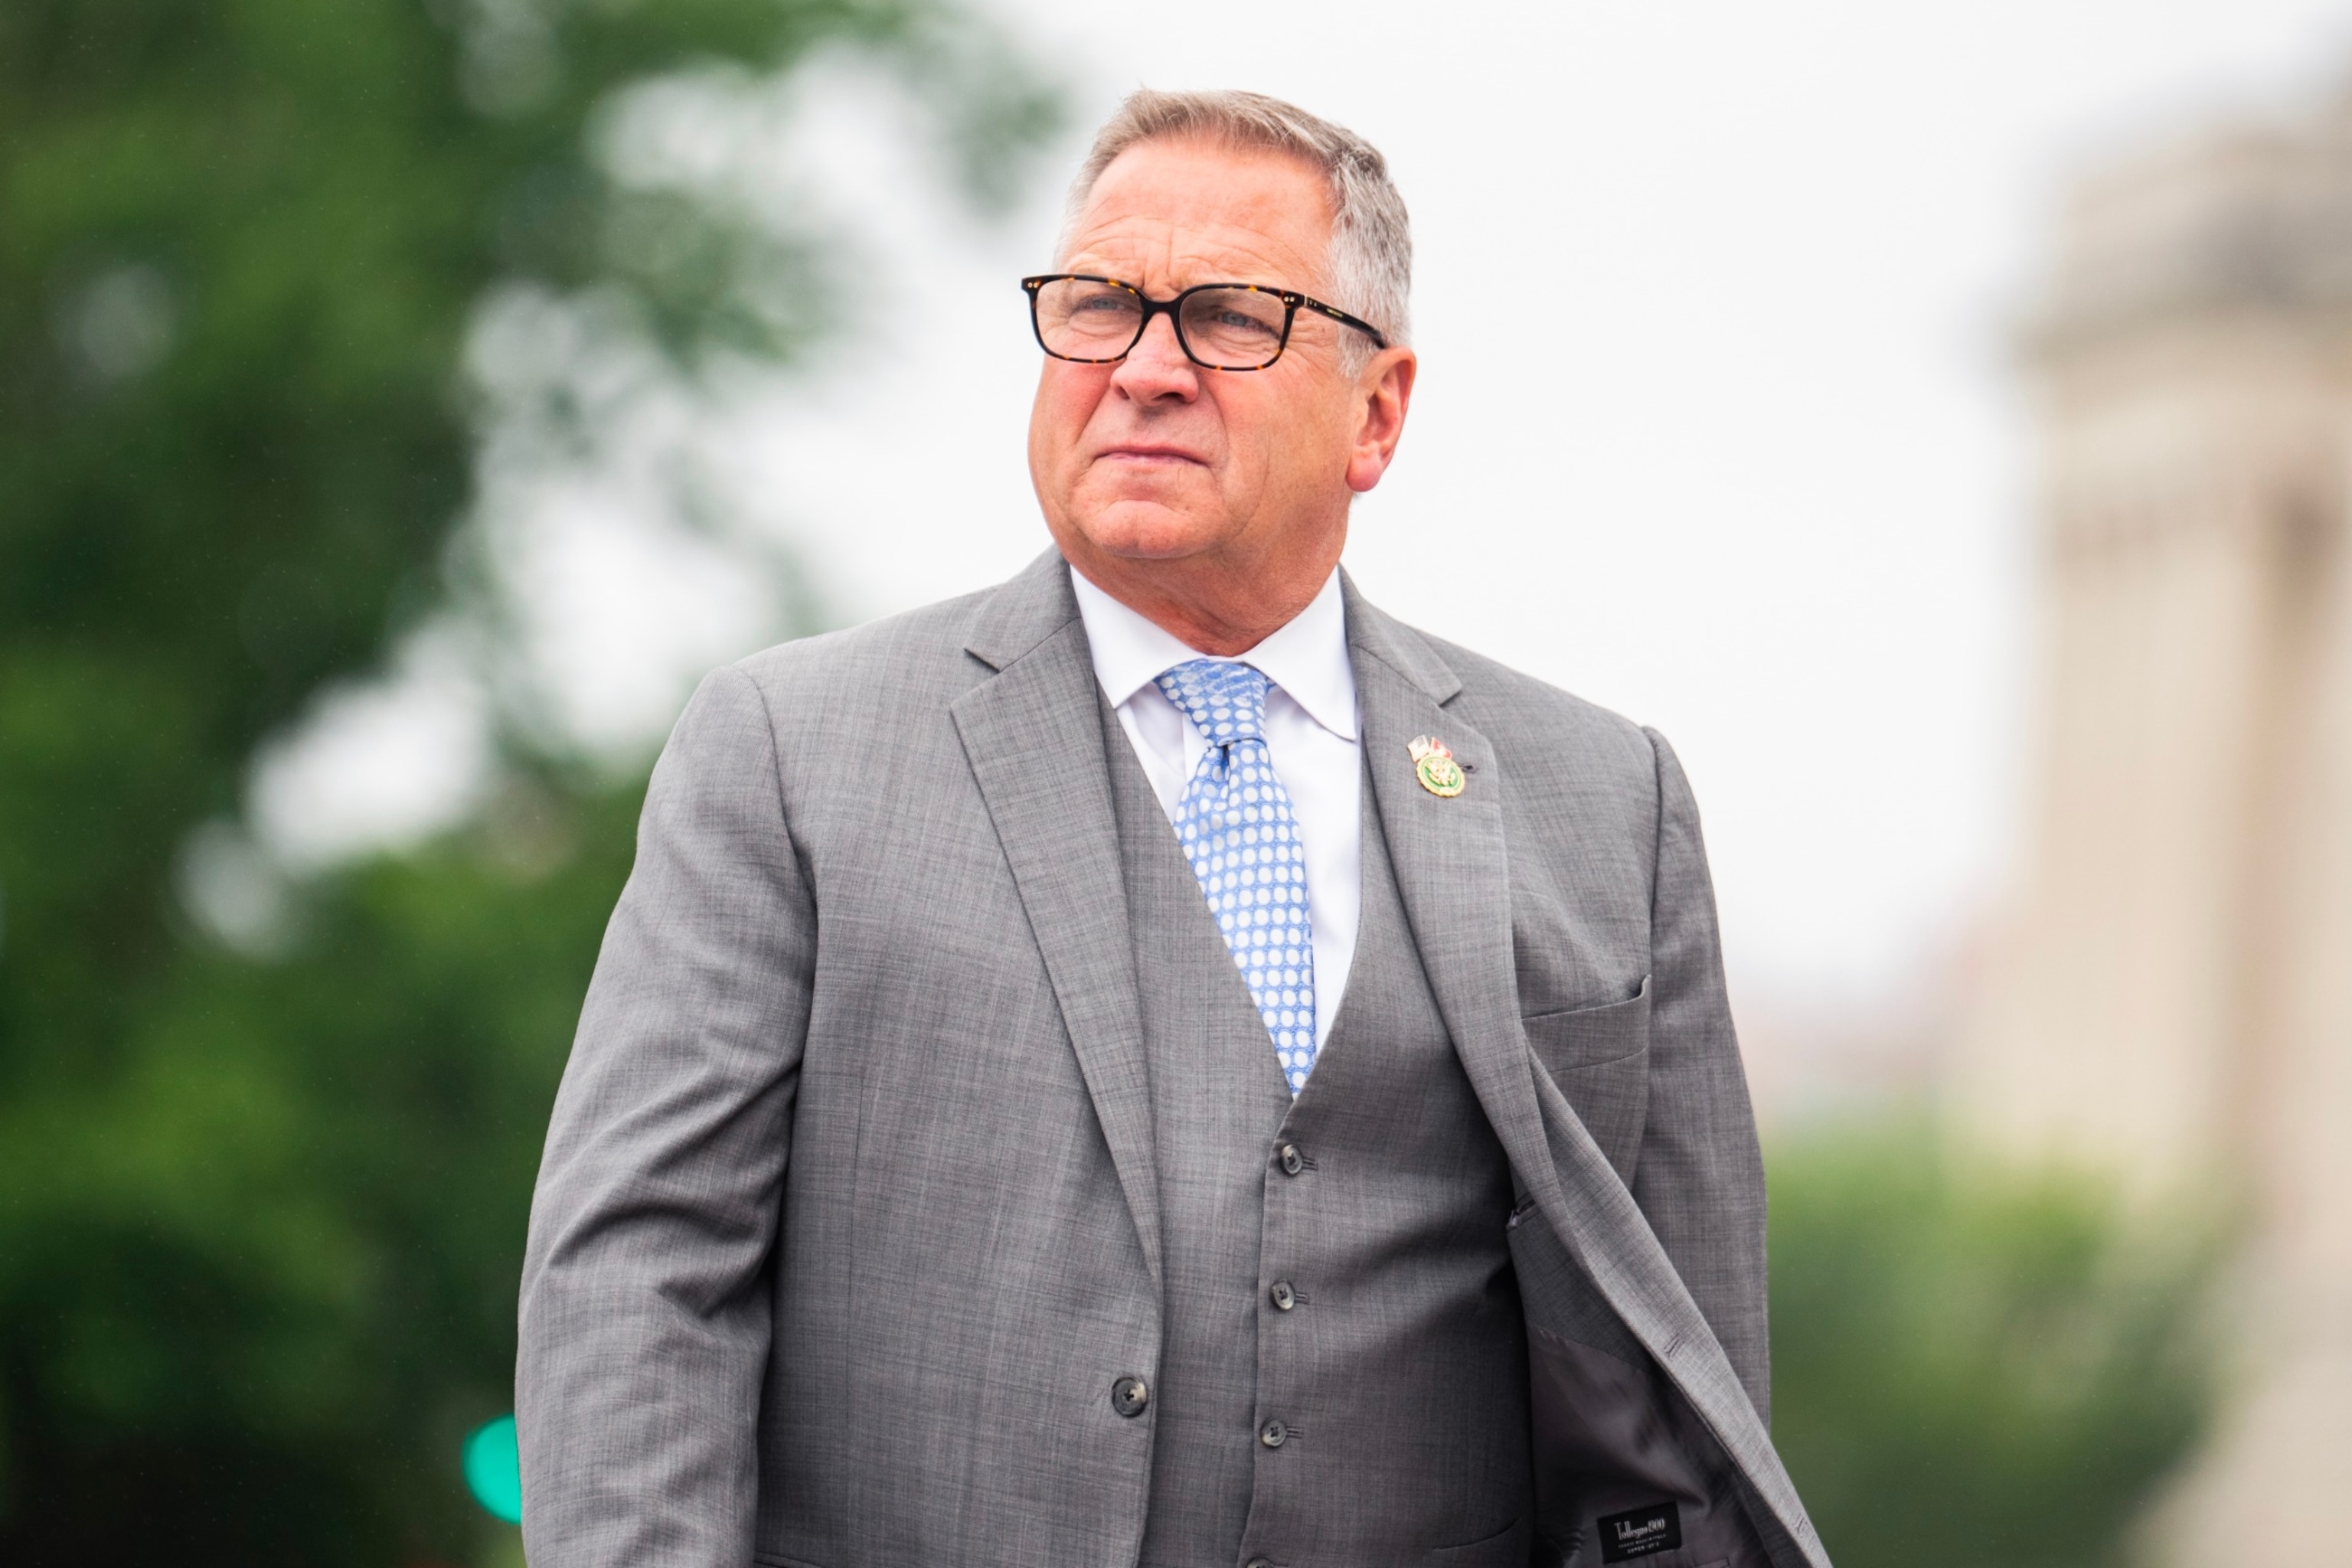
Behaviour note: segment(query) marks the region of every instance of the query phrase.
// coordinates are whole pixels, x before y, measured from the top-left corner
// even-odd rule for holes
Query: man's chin
[[[1106,556],[1140,562],[1175,560],[1202,553],[1216,547],[1229,531],[1222,516],[1213,519],[1156,502],[1124,500],[1078,519],[1078,527],[1087,544]]]

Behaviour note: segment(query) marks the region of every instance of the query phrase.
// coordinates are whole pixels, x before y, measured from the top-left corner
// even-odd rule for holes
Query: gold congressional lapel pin
[[[1465,773],[1444,742],[1428,736],[1422,736],[1410,741],[1408,749],[1414,762],[1417,779],[1424,788],[1436,796],[1450,798],[1463,794],[1466,781]]]

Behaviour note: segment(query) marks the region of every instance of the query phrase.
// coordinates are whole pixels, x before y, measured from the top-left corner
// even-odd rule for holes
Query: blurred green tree
[[[174,900],[175,869],[201,825],[235,816],[256,745],[296,721],[327,682],[364,674],[444,598],[442,558],[467,504],[479,422],[462,368],[470,323],[499,289],[594,301],[688,382],[718,363],[787,359],[823,313],[818,247],[738,206],[626,184],[597,153],[601,119],[631,86],[685,72],[782,73],[827,46],[864,50],[910,79],[971,188],[1001,195],[1013,154],[1052,122],[1053,100],[986,30],[924,0],[14,0],[0,8],[0,1561],[374,1564],[464,1559],[479,1542],[453,1466],[459,1434],[509,1404],[514,1281],[536,1149],[603,923],[627,868],[637,789],[514,742],[498,809],[426,854],[361,867],[306,889],[292,945],[264,958],[204,940]]]
[[[1770,1230],[1775,1439],[1839,1568],[2086,1568],[2126,1561],[2133,1528],[2158,1488],[2205,1429],[2212,1394],[2212,1348],[2205,1308],[2218,1227],[2186,1222],[2159,1237],[2127,1220],[2096,1187],[2058,1173],[2019,1173],[1956,1155],[1930,1125],[1830,1128],[1771,1151]]]

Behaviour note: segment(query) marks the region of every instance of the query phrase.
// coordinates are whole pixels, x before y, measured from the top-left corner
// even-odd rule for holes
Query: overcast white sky
[[[1202,0],[1179,8],[989,0],[1020,37],[1074,86],[1076,123],[1021,214],[992,228],[952,213],[846,88],[803,109],[802,171],[818,205],[854,211],[877,286],[902,303],[898,331],[848,341],[825,373],[751,404],[713,435],[736,481],[806,550],[836,611],[860,620],[1002,580],[1047,543],[1027,486],[1022,439],[1037,358],[1013,279],[1047,262],[1060,186],[1091,128],[1130,86],[1238,86],[1282,95],[1362,132],[1386,151],[1415,219],[1420,389],[1399,461],[1358,510],[1346,564],[1385,609],[1664,730],[1682,753],[1706,814],[1736,994],[1836,996],[1886,987],[1956,936],[1998,883],[2025,736],[2027,432],[2006,359],[2007,333],[2035,278],[2056,193],[2086,161],[2216,112],[2292,100],[2352,61],[2352,9],[2305,0],[1887,0],[1426,5],[1386,0]],[[622,548],[604,568],[571,567],[576,662],[625,689],[648,655],[705,665],[734,651]],[[635,679],[633,712],[675,701],[675,682]]]

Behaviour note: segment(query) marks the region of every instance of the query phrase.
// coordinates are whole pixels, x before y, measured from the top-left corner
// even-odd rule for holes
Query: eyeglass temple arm
[[[1302,295],[1297,297],[1301,305],[1311,308],[1331,319],[1362,332],[1370,338],[1378,348],[1384,350],[1390,346],[1384,335],[1368,322],[1325,302]]]

